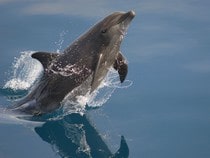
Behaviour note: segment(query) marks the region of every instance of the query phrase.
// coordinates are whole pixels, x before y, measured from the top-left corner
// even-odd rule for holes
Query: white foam
[[[90,94],[89,92],[85,95],[77,96],[77,101],[83,108],[86,104],[87,105],[90,107],[99,107],[101,106],[108,101],[112,94],[115,90],[117,88],[127,88],[131,86],[132,85],[132,81],[127,80],[126,79],[124,84],[121,84],[119,80],[119,76],[117,72],[113,69],[110,69],[110,70],[105,78],[100,85],[94,92]]]
[[[15,58],[13,63],[12,70],[12,75],[9,81],[6,82],[3,88],[7,88],[15,90],[26,90],[30,88],[38,77],[39,77],[42,71],[42,66],[38,61],[31,58],[31,54],[32,54],[36,51],[23,51],[25,52],[21,52],[21,54],[19,58]]]

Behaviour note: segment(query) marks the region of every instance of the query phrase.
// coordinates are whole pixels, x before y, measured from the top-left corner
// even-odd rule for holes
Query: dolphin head
[[[98,50],[102,50],[101,49],[109,51],[109,53],[111,53],[110,50],[117,51],[118,51],[123,38],[125,34],[130,23],[135,16],[135,12],[134,11],[130,11],[128,12],[115,12],[109,15],[102,20],[96,24],[78,40],[82,42],[86,41],[85,42],[85,43],[88,42],[88,45],[94,44],[94,47],[91,47]]]
[[[130,11],[128,12],[115,12],[105,18],[98,24],[101,28],[100,31],[103,36],[111,36],[116,35],[121,36],[119,35],[124,35],[131,21],[134,17],[135,16],[135,12],[134,11]]]
[[[110,15],[106,17],[100,22],[93,27],[93,29],[95,29],[94,33],[95,32],[97,37],[96,37],[101,43],[105,47],[110,45],[113,49],[113,45],[117,46],[119,47],[122,40],[125,34],[130,23],[134,17],[135,16],[135,12],[134,11],[130,11],[128,12],[115,12]]]

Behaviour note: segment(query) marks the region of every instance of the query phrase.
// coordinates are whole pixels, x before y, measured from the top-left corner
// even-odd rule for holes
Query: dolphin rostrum
[[[124,81],[127,74],[128,68],[126,61],[120,51],[120,46],[129,24],[135,15],[134,11],[126,12],[115,12],[105,18],[76,40],[61,53],[36,52],[32,54],[32,58],[37,59],[42,65],[44,69],[44,72],[40,80],[27,96],[12,107],[12,110],[23,112],[29,114],[36,115],[51,112],[61,106],[61,101],[70,93],[80,86],[86,87],[82,91],[78,91],[73,95],[79,95],[93,92],[100,84],[111,67],[118,71],[120,80],[122,82]]]

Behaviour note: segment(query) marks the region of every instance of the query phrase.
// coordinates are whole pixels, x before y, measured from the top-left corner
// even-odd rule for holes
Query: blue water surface
[[[3,89],[4,85],[14,76],[14,58],[20,58],[22,51],[61,51],[90,27],[102,18],[114,11],[125,11],[134,10],[136,15],[129,28],[120,50],[127,57],[129,69],[127,79],[133,83],[129,88],[117,88],[108,101],[97,109],[88,110],[84,116],[76,114],[72,116],[66,116],[61,119],[44,121],[39,118],[32,118],[36,120],[17,120],[8,116],[1,111],[0,124],[0,158],[17,158],[28,157],[32,158],[87,157],[109,157],[119,149],[121,137],[126,140],[129,150],[129,157],[134,158],[210,158],[210,28],[210,0],[179,0],[173,1],[159,0],[113,1],[107,0],[97,1],[93,0],[83,1],[69,1],[65,0],[59,1],[54,0],[46,1],[2,0],[0,4],[0,70],[1,74],[0,79],[0,105],[1,109],[12,104],[13,97],[21,97],[26,94],[27,90],[15,92]],[[124,156],[128,155],[128,149],[123,145]],[[113,155],[117,158],[123,155]]]

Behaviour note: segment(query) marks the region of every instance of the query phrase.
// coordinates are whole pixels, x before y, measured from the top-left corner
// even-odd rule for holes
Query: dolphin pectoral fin
[[[43,52],[36,52],[32,54],[31,57],[36,59],[41,62],[42,66],[43,64],[44,69],[46,69],[50,62],[54,59],[59,56],[59,53],[55,53]]]
[[[124,82],[125,79],[127,75],[128,71],[128,66],[126,61],[122,54],[119,52],[117,57],[113,66],[116,71],[117,69],[120,79],[121,83]]]

